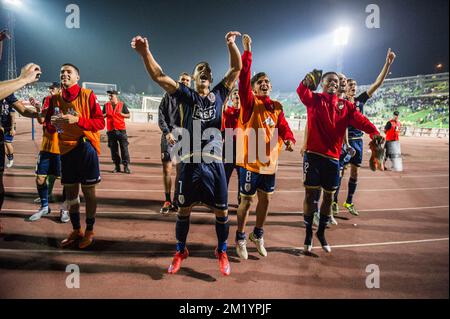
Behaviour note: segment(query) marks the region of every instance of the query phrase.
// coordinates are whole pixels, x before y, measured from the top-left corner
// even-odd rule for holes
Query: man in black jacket
[[[163,178],[165,193],[165,201],[160,211],[163,214],[167,214],[172,210],[176,210],[176,205],[174,205],[171,199],[171,185],[172,187],[171,174],[173,165],[172,160],[171,151],[176,142],[177,142],[173,133],[173,130],[180,126],[181,121],[180,110],[179,106],[180,102],[173,96],[166,93],[161,102],[159,108],[158,124],[162,132],[161,141],[161,156],[163,167]],[[188,73],[185,72],[181,74],[180,73],[179,82],[190,88],[191,77]]]

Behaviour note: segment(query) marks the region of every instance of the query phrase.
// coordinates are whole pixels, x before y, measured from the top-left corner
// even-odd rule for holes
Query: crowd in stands
[[[401,113],[400,118],[405,125],[410,125],[422,127],[439,127],[448,128],[449,122],[449,81],[448,76],[434,81],[424,77],[409,78],[404,80],[400,79],[387,80],[384,86],[378,90],[365,106],[365,114],[374,121],[382,122],[389,119],[392,115],[393,110],[397,110]],[[305,118],[306,114],[306,110],[299,100],[295,92],[284,93],[280,92],[273,92],[272,97],[281,102],[287,117],[296,118]],[[16,94],[21,100],[27,100],[31,96],[41,101],[47,94],[47,87],[49,83],[41,83],[25,87]],[[129,108],[134,109],[141,109],[143,98],[142,94],[122,92],[120,96],[121,100],[126,103]],[[367,90],[367,86],[360,86],[359,91]]]

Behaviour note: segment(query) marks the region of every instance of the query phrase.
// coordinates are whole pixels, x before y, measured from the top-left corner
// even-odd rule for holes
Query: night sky
[[[122,91],[132,91],[156,94],[162,91],[148,77],[138,56],[130,47],[130,40],[136,33],[149,37],[152,52],[167,74],[176,77],[182,71],[191,72],[196,63],[204,60],[210,62],[216,81],[221,79],[228,67],[228,55],[224,37],[227,31],[234,30],[249,34],[253,37],[254,71],[266,71],[271,78],[275,91],[293,92],[304,74],[314,68],[320,68],[326,71],[336,69],[337,49],[332,43],[333,30],[342,25],[352,28],[352,35],[344,53],[344,73],[365,85],[374,81],[385,60],[387,48],[391,47],[397,54],[391,77],[433,73],[437,63],[444,63],[444,71],[448,71],[449,49],[449,0],[420,1],[408,0],[347,1],[343,0],[246,0],[210,1],[201,0],[143,1],[132,0],[124,1],[84,0],[61,1],[55,0],[22,0],[25,6],[16,13],[16,47],[18,68],[30,61],[40,64],[44,72],[42,81],[57,81],[60,64],[67,62],[75,64],[80,67],[82,81],[109,83],[116,83]],[[64,8],[71,3],[79,5],[81,13],[81,29],[66,29],[65,22],[67,15]],[[365,25],[367,14],[365,9],[371,2],[380,6],[381,29],[368,29]],[[1,8],[0,28],[6,26],[5,8]],[[236,41],[242,51],[241,39]],[[4,51],[3,62],[7,59]],[[2,78],[5,73],[2,65]]]

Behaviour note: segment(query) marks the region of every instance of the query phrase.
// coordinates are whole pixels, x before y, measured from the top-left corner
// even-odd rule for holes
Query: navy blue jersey
[[[223,106],[229,93],[229,91],[222,82],[212,89],[208,95],[203,97],[197,92],[180,83],[177,91],[173,94],[182,104],[180,108],[180,113],[181,127],[189,131],[191,140],[190,143],[190,155],[200,153],[204,156],[208,154],[215,155],[221,159],[222,153],[222,148],[223,144],[221,134],[222,114]],[[194,143],[194,134],[203,136],[204,132],[209,128],[218,129],[213,131],[219,135],[208,135],[207,138],[199,143]],[[196,140],[199,140],[200,136],[196,136]],[[185,149],[182,153],[186,154]],[[194,125],[200,129],[194,128]],[[207,149],[204,148],[208,145]]]
[[[11,95],[0,101],[0,116],[1,126],[6,129],[12,127],[12,125],[10,113],[16,112],[15,111],[13,107],[13,104],[17,102],[19,100],[13,95],[15,94],[11,94]]]
[[[360,111],[363,115],[364,110],[364,106],[365,104],[370,98],[367,92],[367,91],[362,92],[359,96],[355,98],[355,102],[354,103],[356,107],[356,109]],[[361,138],[362,137],[364,133],[361,131],[349,125],[348,130],[348,138],[351,139]]]

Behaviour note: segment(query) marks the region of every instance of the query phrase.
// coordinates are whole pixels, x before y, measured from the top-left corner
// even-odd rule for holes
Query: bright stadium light
[[[19,7],[23,5],[21,4],[23,4],[21,0],[4,0],[5,5],[11,5],[9,6]]]
[[[345,46],[348,44],[350,35],[350,28],[348,27],[340,27],[334,31],[334,44],[337,46]]]

